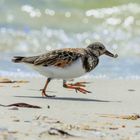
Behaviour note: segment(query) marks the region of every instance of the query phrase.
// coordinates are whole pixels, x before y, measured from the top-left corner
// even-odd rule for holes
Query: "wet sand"
[[[91,83],[88,83],[86,88],[93,92],[85,95],[78,92],[77,93],[73,90],[62,88],[62,80],[55,80],[51,82],[48,88],[48,94],[57,96],[54,98],[46,98],[41,96],[41,92],[39,90],[44,86],[46,78],[38,78],[16,79],[12,77],[5,77],[16,82],[10,82],[0,83],[0,105],[9,105],[15,103],[26,103],[31,105],[35,105],[41,107],[40,109],[36,108],[16,107],[17,106],[6,107],[0,106],[0,139],[9,139],[13,140],[16,139],[20,139],[24,140],[29,139],[42,140],[47,139],[51,140],[68,139],[72,140],[81,139],[86,139],[90,140],[94,139],[99,140],[140,140],[140,90],[139,86],[140,84],[140,80],[99,80],[95,79],[91,80],[85,80]],[[62,130],[67,133],[59,131]],[[80,79],[80,81],[84,81],[84,80]]]

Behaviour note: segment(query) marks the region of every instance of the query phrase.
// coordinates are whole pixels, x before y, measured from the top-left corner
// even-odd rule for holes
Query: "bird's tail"
[[[12,60],[12,62],[18,63],[22,62],[22,59],[26,57],[16,56],[14,56]]]

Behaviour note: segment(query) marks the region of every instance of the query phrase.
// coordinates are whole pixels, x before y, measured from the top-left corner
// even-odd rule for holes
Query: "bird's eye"
[[[98,48],[101,50],[104,48],[100,47]]]

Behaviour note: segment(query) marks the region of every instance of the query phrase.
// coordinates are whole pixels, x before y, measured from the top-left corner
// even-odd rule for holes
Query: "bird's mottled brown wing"
[[[50,66],[52,65],[55,66],[63,68],[67,66],[68,65],[69,65],[74,61],[78,59],[82,54],[82,49],[79,53],[78,49],[64,49],[62,50],[55,50],[50,52],[46,54],[44,54],[39,57],[34,61],[34,65]]]

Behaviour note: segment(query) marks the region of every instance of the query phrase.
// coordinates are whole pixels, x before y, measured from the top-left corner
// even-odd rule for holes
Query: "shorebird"
[[[43,89],[42,90],[42,96],[51,97],[53,96],[51,96],[46,94],[46,90],[49,83],[52,79],[63,79],[63,87],[73,89],[80,92],[85,94],[91,92],[84,88],[86,83],[87,82],[78,82],[74,84],[68,84],[67,81],[68,80],[78,77],[79,77],[91,71],[98,65],[99,61],[99,57],[104,54],[114,58],[115,58],[119,55],[115,54],[115,55],[108,51],[103,44],[99,42],[96,42],[89,45],[85,48],[66,48],[50,51],[44,54],[39,55],[35,56],[28,57],[16,56],[12,59],[13,62],[18,63],[26,63],[41,74],[47,77],[47,80],[45,85]]]

